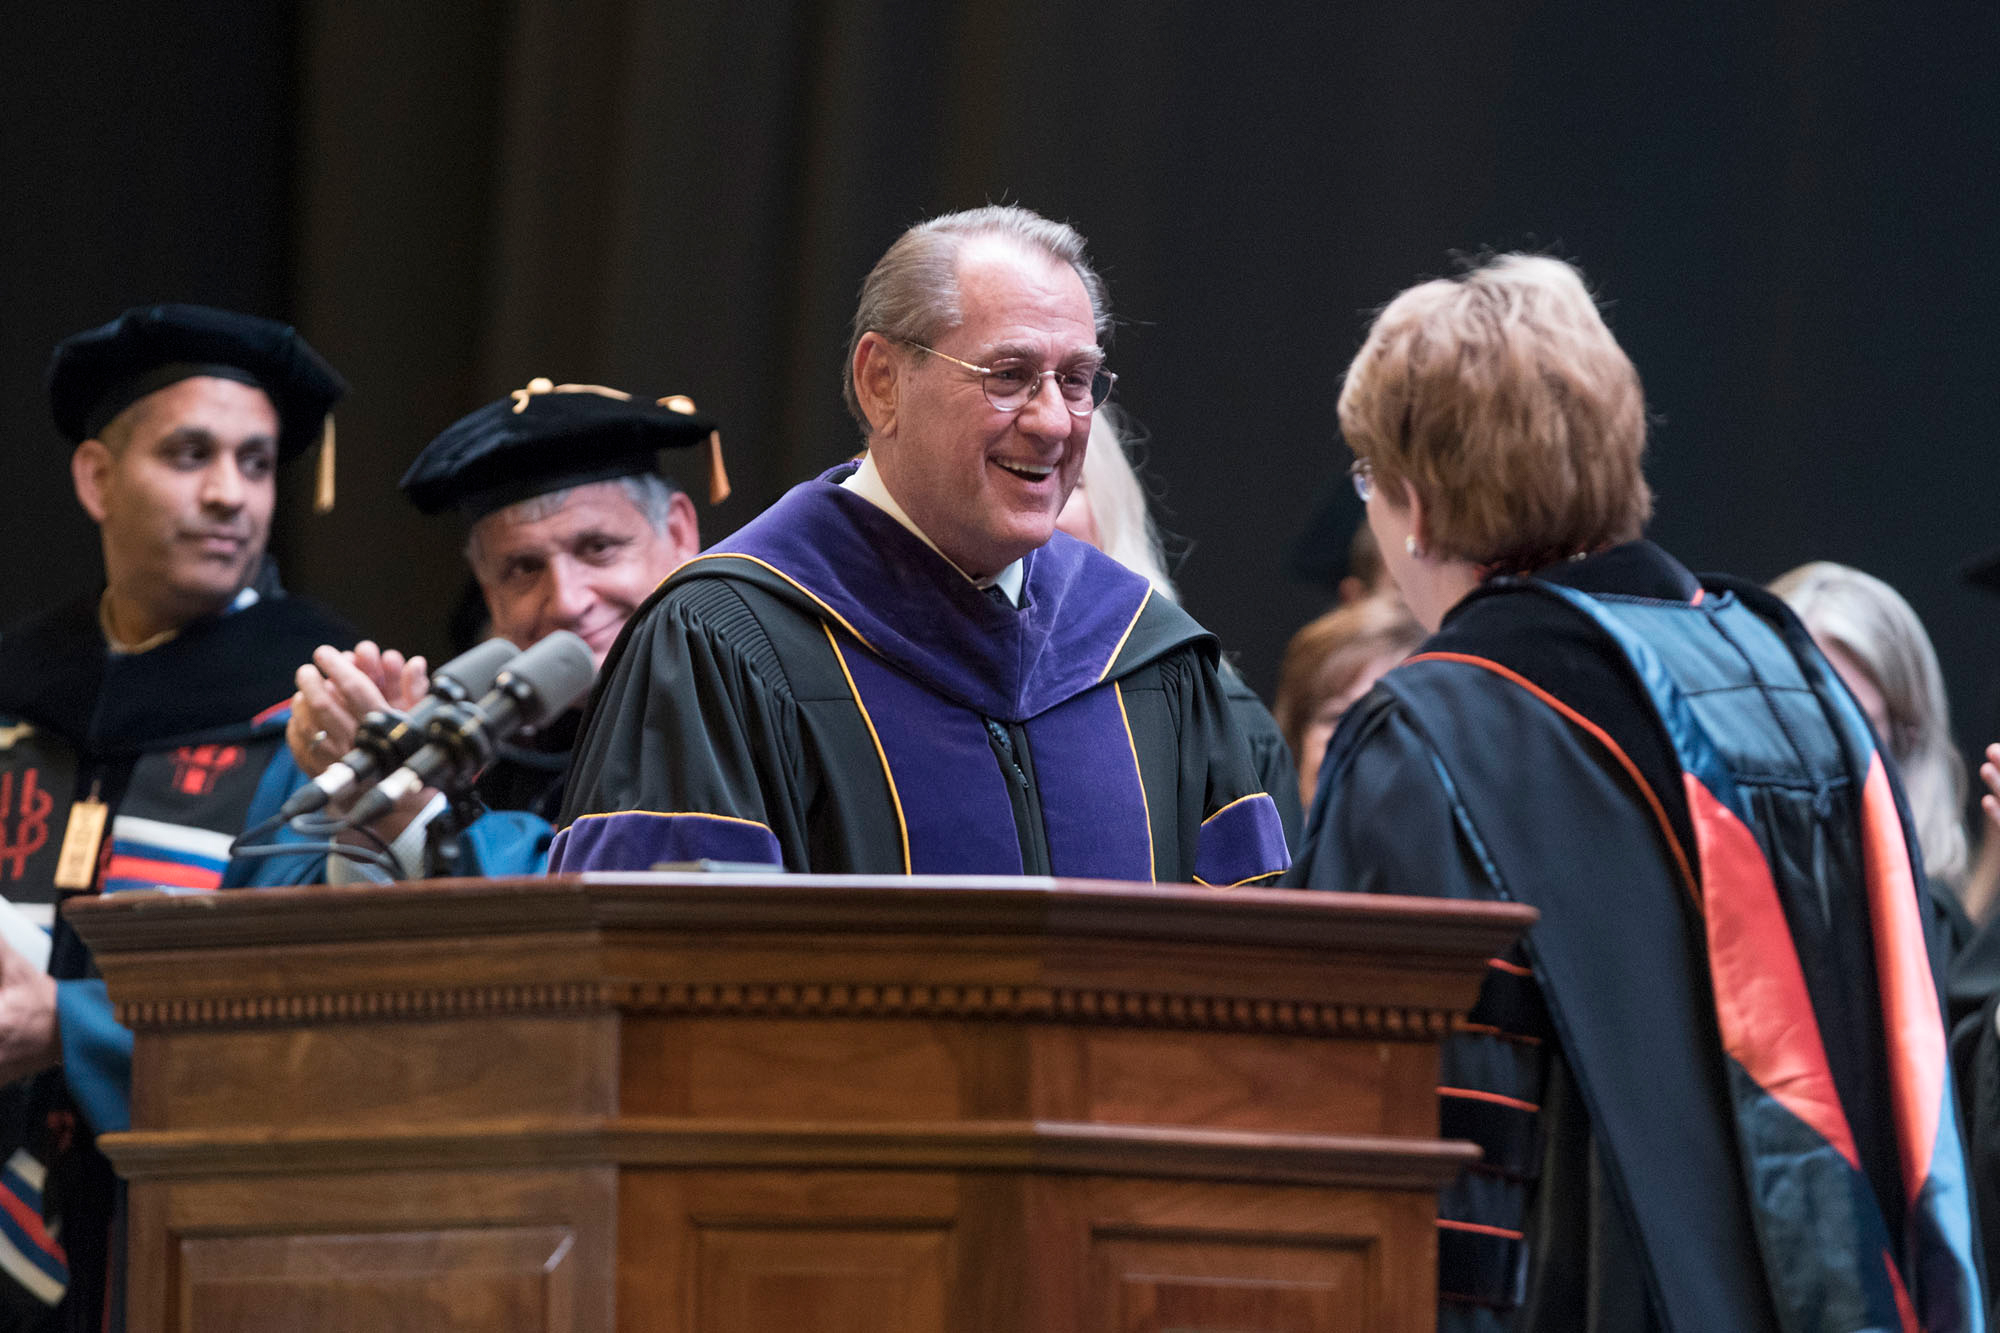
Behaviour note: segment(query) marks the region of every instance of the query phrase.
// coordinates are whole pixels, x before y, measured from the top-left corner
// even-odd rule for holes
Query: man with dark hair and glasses
[[[845,398],[868,443],[863,456],[795,489],[725,543],[683,566],[639,613],[605,666],[575,762],[552,863],[555,870],[632,869],[701,858],[848,873],[1000,873],[1236,884],[1269,880],[1290,864],[1281,827],[1216,676],[1216,641],[1141,578],[1055,527],[1081,472],[1093,414],[1113,384],[1101,344],[1110,322],[1104,289],[1075,230],[1016,207],[988,207],[919,223],[892,246],[864,282],[845,365]]]

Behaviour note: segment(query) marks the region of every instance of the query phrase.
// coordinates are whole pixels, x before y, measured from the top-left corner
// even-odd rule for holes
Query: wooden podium
[[[135,1038],[133,1130],[101,1141],[130,1186],[130,1320],[134,1333],[673,1330],[677,1333],[1162,1333],[1166,1330],[1430,1330],[1434,1322],[1434,1192],[1477,1153],[1437,1138],[1436,1040],[1473,998],[1486,965],[1534,916],[1526,907],[1398,898],[1027,880],[651,874],[107,898],[70,907]]]

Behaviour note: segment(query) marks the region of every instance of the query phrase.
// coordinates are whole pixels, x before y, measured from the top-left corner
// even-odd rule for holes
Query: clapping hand
[[[317,777],[353,747],[361,718],[371,711],[386,709],[406,711],[420,702],[429,687],[427,665],[422,655],[406,659],[402,653],[364,640],[349,653],[324,645],[315,650],[312,663],[300,666],[295,674],[296,692],[285,737],[297,765],[310,777]]]

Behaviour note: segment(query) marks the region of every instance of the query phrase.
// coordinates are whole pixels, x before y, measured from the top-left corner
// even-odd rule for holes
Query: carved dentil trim
[[[114,1006],[118,1021],[130,1028],[264,1026],[390,1019],[438,1019],[480,1014],[507,1014],[584,1012],[608,1008],[612,988],[604,983],[569,982],[565,983],[512,984],[446,989],[392,990],[341,993],[201,998],[122,1002]]]
[[[620,1006],[632,1011],[663,1014],[825,1017],[916,1017],[1033,1019],[1090,1024],[1436,1040],[1450,1030],[1452,1015],[1447,1010],[1025,985],[834,983],[639,983],[627,987]]]
[[[852,1018],[930,1018],[1032,1020],[1097,1025],[1436,1041],[1451,1030],[1450,1010],[1028,985],[925,983],[633,983],[573,982],[414,990],[137,1001],[117,1005],[118,1020],[132,1028],[238,1027],[394,1019],[439,1019],[481,1014],[560,1014],[617,1010],[638,1014]]]

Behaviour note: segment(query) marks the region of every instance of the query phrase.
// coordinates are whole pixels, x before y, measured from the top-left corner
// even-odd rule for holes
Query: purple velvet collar
[[[675,579],[743,572],[740,561],[754,562],[781,580],[759,579],[809,607],[820,619],[841,625],[879,656],[956,702],[998,721],[1025,721],[1106,680],[1130,639],[1151,591],[1146,581],[1092,548],[1061,533],[1026,557],[1021,608],[998,604],[912,533],[871,503],[836,484],[851,463],[796,487],[730,538],[683,567]],[[1144,656],[1123,652],[1125,671],[1203,632],[1183,616],[1185,630],[1157,644],[1149,632]]]

